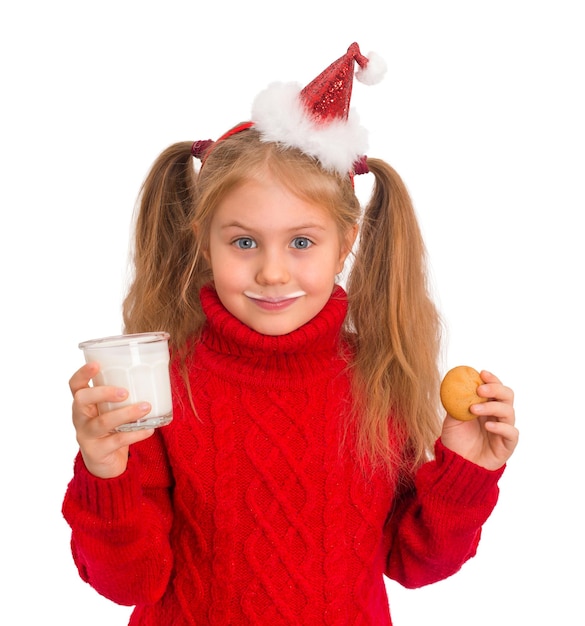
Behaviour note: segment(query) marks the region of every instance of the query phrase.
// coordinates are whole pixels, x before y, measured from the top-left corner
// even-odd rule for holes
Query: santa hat
[[[360,66],[355,75],[358,81],[368,85],[374,85],[381,80],[386,70],[386,63],[376,54],[371,51],[367,57],[361,54],[358,44],[353,42],[345,54],[330,65],[303,89],[298,83],[274,83],[258,95],[253,104],[251,121],[238,125],[219,138],[218,142],[234,134],[253,127],[259,132],[262,141],[275,142],[288,147],[294,147],[317,159],[325,169],[338,172],[343,175],[358,173],[356,166],[364,157],[367,147],[367,131],[359,123],[357,115],[350,107],[354,73],[356,63]],[[204,142],[194,142],[192,151],[194,156],[204,159],[214,142],[210,140]]]
[[[357,115],[350,107],[355,64],[360,67],[355,74],[358,81],[368,85],[373,85],[381,80],[386,70],[386,63],[372,51],[367,57],[361,54],[357,43],[352,43],[345,54],[334,62],[302,89],[297,83],[274,83],[258,95],[253,104],[251,118],[263,141],[274,142],[299,149],[303,152],[318,159],[324,168],[344,174],[351,173],[354,165],[367,151],[367,131],[359,123]]]

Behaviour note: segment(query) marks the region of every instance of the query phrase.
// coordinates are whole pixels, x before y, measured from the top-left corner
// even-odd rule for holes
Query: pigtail
[[[135,224],[133,252],[133,275],[131,284],[123,304],[123,317],[126,333],[143,332],[157,330],[165,330],[171,334],[171,344],[176,347],[182,347],[188,335],[201,326],[202,318],[197,290],[185,287],[193,278],[196,249],[194,232],[191,224],[197,175],[195,171],[191,154],[192,142],[181,142],[168,147],[155,161],[141,189]]]
[[[358,448],[367,458],[384,459],[391,467],[400,460],[400,453],[390,458],[396,448],[389,441],[399,435],[416,465],[428,458],[440,426],[438,403],[439,372],[440,320],[428,291],[426,267],[426,251],[415,213],[407,189],[395,170],[383,161],[368,158],[368,167],[375,177],[375,185],[363,218],[357,252],[348,280],[349,320],[356,334],[356,354],[353,377]]]

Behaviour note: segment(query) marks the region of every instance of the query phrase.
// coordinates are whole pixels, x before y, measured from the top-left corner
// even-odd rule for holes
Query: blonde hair
[[[213,278],[204,253],[215,208],[231,189],[267,171],[299,197],[320,205],[335,218],[341,238],[357,223],[361,231],[347,280],[348,310],[343,333],[352,346],[351,372],[354,406],[347,423],[359,457],[371,466],[385,467],[392,473],[408,472],[430,457],[440,426],[438,395],[439,383],[440,318],[430,296],[427,282],[426,251],[410,197],[397,172],[381,159],[367,159],[375,180],[370,200],[363,213],[349,177],[322,170],[318,162],[299,151],[261,140],[253,128],[234,135],[214,145],[198,174],[193,166],[190,142],[176,143],[163,152],[155,162],[142,188],[135,229],[134,276],[123,306],[125,330],[132,333],[163,328],[171,334],[172,347],[185,358],[187,339],[198,336],[205,321],[199,300],[199,289]]]

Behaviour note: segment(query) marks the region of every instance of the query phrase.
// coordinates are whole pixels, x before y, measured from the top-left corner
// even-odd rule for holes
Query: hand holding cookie
[[[447,416],[444,421],[441,439],[444,445],[470,461],[489,470],[497,470],[505,464],[517,445],[519,433],[515,426],[514,394],[511,388],[505,387],[497,377],[486,371],[479,372],[468,366],[458,366],[447,372],[441,385],[440,393],[441,401],[447,412]]]

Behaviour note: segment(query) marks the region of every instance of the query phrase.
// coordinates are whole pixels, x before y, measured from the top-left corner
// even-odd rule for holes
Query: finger
[[[74,406],[82,407],[89,404],[118,403],[126,400],[128,396],[128,392],[125,388],[112,386],[99,385],[94,387],[85,387],[78,390],[74,396]]]
[[[495,421],[485,421],[485,427],[491,435],[499,436],[508,450],[513,451],[517,445],[519,440],[519,431],[512,425],[503,422]]]
[[[72,415],[73,423],[76,429],[83,427],[84,422],[90,419],[96,418],[99,414],[99,405],[105,403],[116,403],[124,401],[128,396],[128,391],[122,388],[107,386],[102,386],[92,387],[86,386],[75,392],[72,407]]]
[[[491,372],[487,370],[481,370],[480,374],[481,379],[486,383],[501,383],[500,379],[495,375]]]
[[[495,383],[485,383],[477,387],[477,395],[484,398],[494,399],[509,404],[513,404],[514,398],[514,393],[512,389],[503,385],[499,382]]]
[[[512,425],[515,423],[515,412],[512,405],[510,404],[498,401],[488,401],[481,403],[470,405],[470,412],[479,417],[491,418]]]
[[[69,382],[69,387],[73,396],[79,390],[89,386],[90,380],[96,375],[99,370],[99,363],[95,362],[91,362],[86,364],[76,371],[70,379]]]
[[[145,402],[129,405],[100,414],[90,419],[79,420],[83,422],[82,429],[83,431],[81,436],[88,439],[97,439],[116,434],[118,434],[115,429],[123,424],[134,422],[146,416],[151,410],[151,405]]]
[[[120,432],[114,431],[109,439],[114,445],[114,449],[130,446],[149,437],[157,430],[151,427],[150,429],[146,429],[124,432]]]

